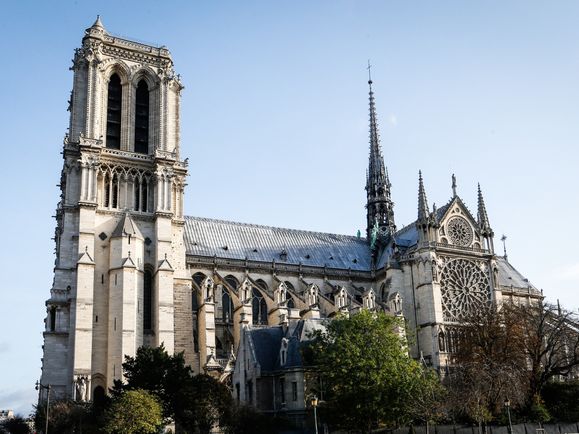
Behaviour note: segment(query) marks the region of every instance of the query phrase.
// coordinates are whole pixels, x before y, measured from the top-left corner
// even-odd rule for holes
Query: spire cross
[[[371,86],[372,82],[371,75],[371,68],[372,66],[369,59],[368,60],[368,65],[366,69],[368,70],[368,78],[369,76],[368,82]]]
[[[503,234],[501,238],[502,243],[503,241],[504,253],[504,258],[507,259],[506,243],[507,237],[507,236]]]

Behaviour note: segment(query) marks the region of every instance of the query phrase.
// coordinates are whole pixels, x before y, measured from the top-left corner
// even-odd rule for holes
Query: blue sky
[[[182,155],[191,161],[185,208],[187,214],[286,227],[349,234],[365,229],[364,180],[368,151],[367,59],[371,59],[383,150],[390,175],[397,227],[410,223],[416,216],[418,169],[422,170],[430,204],[444,205],[451,197],[451,173],[456,173],[459,194],[474,212],[477,182],[481,183],[498,251],[502,233],[506,233],[509,260],[551,299],[576,310],[579,306],[579,232],[576,225],[579,208],[579,3],[572,1],[440,1],[436,2],[354,1],[240,1],[142,1],[58,2],[4,1],[0,29],[2,95],[0,107],[4,169],[0,173],[3,196],[0,290],[0,405],[27,415],[35,398],[34,383],[40,374],[44,304],[52,283],[54,211],[58,198],[62,140],[68,124],[67,100],[72,86],[71,59],[85,31],[100,13],[109,33],[169,47],[185,86],[182,98]]]

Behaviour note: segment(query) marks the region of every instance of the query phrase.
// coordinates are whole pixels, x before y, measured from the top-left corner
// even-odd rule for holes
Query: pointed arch
[[[107,111],[106,134],[106,148],[120,149],[121,141],[122,104],[122,88],[121,79],[118,73],[114,72],[109,78],[107,94]]]
[[[267,325],[267,305],[265,300],[262,294],[258,288],[252,287],[252,321],[254,325]]]
[[[146,331],[151,331],[153,326],[153,274],[151,268],[147,266],[144,271],[143,280],[143,329]]]
[[[134,136],[134,150],[136,153],[149,154],[149,127],[150,105],[150,96],[149,98],[150,87],[145,79],[141,79],[137,84],[135,98],[135,113]]]

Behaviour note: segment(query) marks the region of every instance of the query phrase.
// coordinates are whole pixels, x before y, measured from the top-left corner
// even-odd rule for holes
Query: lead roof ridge
[[[185,216],[185,220],[194,220],[211,222],[220,223],[231,224],[239,226],[251,227],[255,228],[280,230],[292,232],[296,232],[312,234],[337,236],[339,237],[348,238],[354,240],[360,240],[360,242],[366,242],[366,237],[359,237],[355,235],[349,235],[326,232],[307,230],[303,229],[299,229],[285,228],[277,226],[273,226],[250,223],[240,222],[228,220],[196,216]]]

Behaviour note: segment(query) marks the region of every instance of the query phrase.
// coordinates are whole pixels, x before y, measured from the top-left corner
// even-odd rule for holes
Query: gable
[[[481,249],[484,245],[479,226],[477,222],[463,202],[459,197],[455,197],[450,201],[440,219],[440,225],[438,234],[441,243],[455,246],[462,248],[470,248]]]

